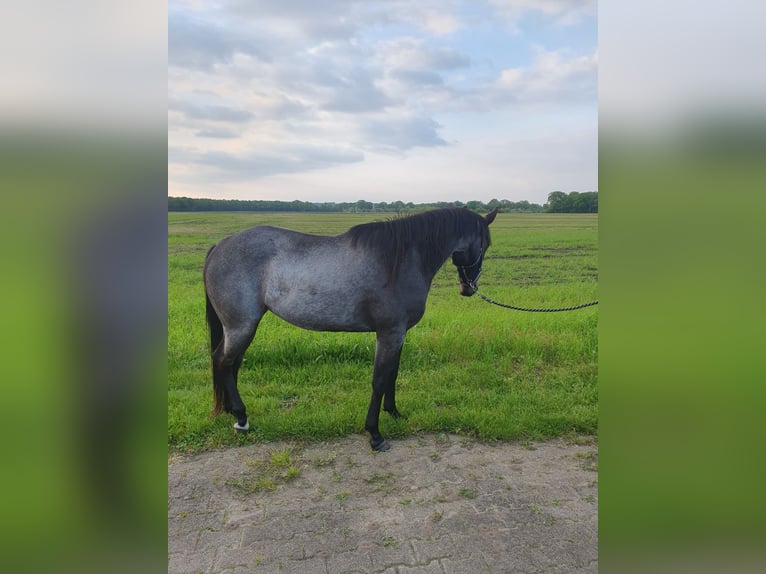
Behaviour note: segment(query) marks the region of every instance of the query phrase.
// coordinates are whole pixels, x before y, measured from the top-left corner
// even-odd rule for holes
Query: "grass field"
[[[239,371],[239,391],[248,410],[251,429],[248,435],[235,435],[230,414],[210,419],[212,388],[201,268],[208,248],[225,236],[254,225],[271,224],[317,234],[337,234],[358,223],[389,217],[367,214],[169,213],[168,326],[168,437],[170,450],[190,451],[278,439],[319,440],[362,432],[370,396],[374,333],[319,333],[299,329],[267,313]],[[397,404],[408,420],[396,421],[381,413],[381,433],[390,438],[421,431],[461,432],[485,439],[537,439],[597,432],[597,307],[562,313],[522,313],[488,305],[477,297],[466,298],[459,296],[455,269],[449,260],[435,277],[423,320],[407,333],[397,386]],[[492,245],[486,257],[479,289],[497,301],[525,307],[562,307],[597,299],[597,215],[578,214],[500,214],[492,226]]]

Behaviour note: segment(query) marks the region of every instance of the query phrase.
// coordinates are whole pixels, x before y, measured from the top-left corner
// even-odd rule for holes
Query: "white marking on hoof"
[[[244,426],[240,426],[238,422],[234,422],[234,428],[239,431],[245,431],[249,430],[249,421],[247,421]]]

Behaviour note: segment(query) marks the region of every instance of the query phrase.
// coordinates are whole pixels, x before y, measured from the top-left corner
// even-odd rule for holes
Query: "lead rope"
[[[570,307],[558,308],[526,308],[509,305],[497,302],[479,292],[473,284],[468,286],[482,299],[487,302],[501,307],[519,311],[530,312],[555,312],[570,311],[597,305],[598,301],[594,301]]]
[[[478,278],[478,274],[474,281],[466,281],[466,283],[473,291],[477,295],[483,300],[491,304],[501,307],[524,312],[557,312],[570,311],[597,305],[598,300],[574,306],[561,308],[526,308],[500,303],[486,296],[479,292],[475,284],[475,283]],[[459,269],[462,273],[464,279],[468,279],[465,267],[460,266]]]

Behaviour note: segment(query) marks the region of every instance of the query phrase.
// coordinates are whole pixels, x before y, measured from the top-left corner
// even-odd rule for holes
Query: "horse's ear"
[[[495,219],[496,216],[498,212],[498,208],[496,206],[490,213],[485,216],[488,225],[492,223]]]

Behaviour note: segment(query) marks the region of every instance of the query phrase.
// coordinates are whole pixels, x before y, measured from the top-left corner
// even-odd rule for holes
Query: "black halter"
[[[476,260],[470,265],[457,265],[455,262],[459,272],[459,278],[467,285],[475,290],[476,288],[476,283],[481,275],[482,271],[481,267],[483,252],[483,247],[482,247]],[[454,262],[454,255],[453,257],[453,264]]]

